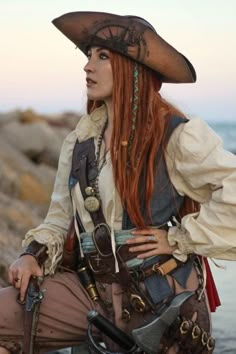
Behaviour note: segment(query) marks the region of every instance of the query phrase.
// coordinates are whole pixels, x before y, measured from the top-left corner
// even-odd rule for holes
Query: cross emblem
[[[96,263],[97,267],[99,267],[99,263],[101,259],[99,255],[99,253],[97,253],[96,258],[93,259],[97,262]]]

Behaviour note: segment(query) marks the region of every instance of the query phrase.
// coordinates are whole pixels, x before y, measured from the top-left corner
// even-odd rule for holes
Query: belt
[[[126,241],[134,236],[131,233],[132,230],[118,230],[114,231],[115,236],[115,240],[117,248],[117,252],[121,258],[128,268],[132,268],[133,267],[142,265],[143,261],[142,259],[138,259],[137,256],[140,252],[133,253],[129,252],[129,249],[130,245],[125,244]],[[80,234],[83,252],[85,255],[92,255],[96,256],[97,254],[101,256],[106,258],[106,256],[102,250],[100,253],[98,245],[95,245],[93,235],[94,234],[89,232],[85,232]],[[107,259],[110,255],[108,252]],[[107,241],[110,242],[110,239]]]
[[[126,240],[132,237],[131,230],[120,230],[114,232],[116,244],[117,245],[116,252],[117,257],[119,261],[120,272],[124,268],[128,268],[131,275],[138,280],[143,280],[147,277],[155,274],[162,276],[169,274],[177,268],[186,264],[176,259],[171,255],[161,255],[148,258],[144,260],[136,257],[141,252],[133,253],[129,252],[130,245],[125,244]],[[96,244],[95,246],[93,235],[92,233],[81,233],[82,247],[85,257],[86,262],[93,273],[95,280],[106,283],[120,282],[115,272],[113,259],[110,254],[104,255],[98,248]]]

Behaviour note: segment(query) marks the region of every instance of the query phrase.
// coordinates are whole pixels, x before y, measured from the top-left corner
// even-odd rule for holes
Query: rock
[[[28,123],[39,122],[43,122],[45,121],[45,117],[42,115],[36,113],[31,109],[27,109],[19,114],[19,121],[22,123]]]
[[[69,130],[65,128],[53,128],[44,121],[33,122],[30,124],[23,124],[19,122],[15,121],[4,125],[1,130],[1,134],[3,135],[5,140],[10,144],[15,147],[22,152],[32,160],[38,163],[44,162],[50,165],[55,167],[57,166],[58,158],[63,140],[69,132]]]
[[[57,165],[62,142],[66,136],[76,125],[79,119],[79,115],[72,112],[52,117],[38,114],[32,110],[28,110],[21,112],[16,110],[12,112],[0,114],[0,124],[1,128],[0,135],[0,287],[8,286],[8,269],[10,265],[18,256],[21,251],[21,246],[23,237],[28,230],[37,226],[41,223],[46,215],[55,178]],[[68,354],[72,353],[70,347],[65,349],[51,352],[46,354]],[[78,353],[74,349],[73,353]]]
[[[0,126],[4,126],[2,125],[7,124],[14,121],[18,121],[21,113],[19,110],[17,110],[13,111],[4,113],[0,113]]]
[[[0,161],[1,165],[0,174],[0,191],[9,195],[23,200],[27,200],[40,203],[45,205],[49,203],[52,190],[55,178],[56,169],[43,165],[37,165],[31,161],[21,152],[4,140],[4,137],[1,132],[0,137]]]
[[[7,195],[0,192],[0,213],[1,217],[0,222],[0,278],[0,286],[7,285],[7,274],[9,266],[15,258],[16,259],[21,249],[22,240],[26,232],[31,228],[35,227],[41,223],[46,213],[47,212],[38,206],[38,205],[31,202],[22,202],[15,198],[7,196]]]

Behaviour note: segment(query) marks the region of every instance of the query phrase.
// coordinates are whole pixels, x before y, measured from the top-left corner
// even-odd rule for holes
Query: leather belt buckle
[[[105,223],[104,223],[97,224],[92,233],[92,238],[96,249],[99,254],[103,257],[109,257],[113,255],[112,251],[111,240],[110,230],[109,226]]]

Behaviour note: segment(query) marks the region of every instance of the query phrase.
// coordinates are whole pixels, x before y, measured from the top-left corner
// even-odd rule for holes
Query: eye
[[[109,59],[109,53],[106,51],[101,51],[99,54],[99,58],[103,60]]]

